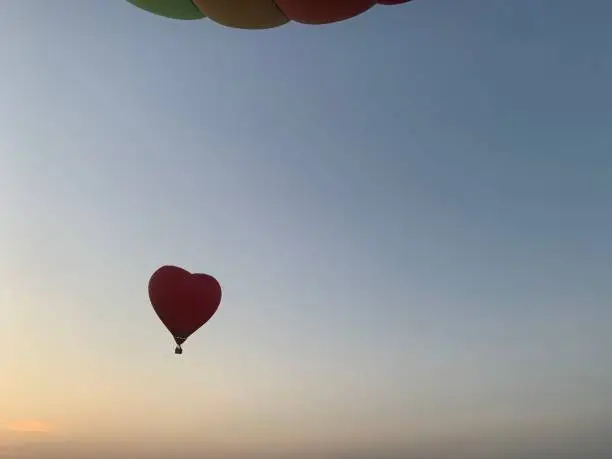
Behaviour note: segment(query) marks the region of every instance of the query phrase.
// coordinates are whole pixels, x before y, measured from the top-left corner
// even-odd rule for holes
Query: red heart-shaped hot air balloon
[[[173,336],[177,345],[175,352],[180,355],[182,351],[181,346],[189,336],[210,320],[217,310],[220,304],[222,294],[221,287],[216,279],[208,274],[192,273],[175,266],[163,266],[154,272],[150,279],[148,288],[150,301],[159,318]]]

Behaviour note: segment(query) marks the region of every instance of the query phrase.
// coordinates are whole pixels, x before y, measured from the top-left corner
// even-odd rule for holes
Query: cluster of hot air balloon
[[[327,24],[348,19],[363,13],[377,5],[397,5],[410,2],[412,0],[126,0],[132,4],[142,9],[158,15],[176,19],[191,20],[208,18],[224,26],[243,29],[266,29],[280,26],[292,21],[307,24]]]
[[[130,3],[142,9],[158,15],[176,19],[189,20],[208,18],[225,26],[243,29],[264,29],[277,27],[292,21],[307,24],[327,24],[348,19],[364,12],[377,5],[399,5],[412,0],[126,0]],[[218,280],[207,274],[194,274],[175,266],[162,266],[152,275],[149,284],[149,294],[150,300],[159,318],[172,335],[176,343],[175,353],[182,354],[182,345],[186,339],[212,318],[220,305],[222,293]]]

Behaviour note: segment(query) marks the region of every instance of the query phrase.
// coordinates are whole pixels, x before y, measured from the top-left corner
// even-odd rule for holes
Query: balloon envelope
[[[144,10],[148,11],[157,15],[164,16],[169,18],[187,20],[200,19],[204,17],[203,13],[196,7],[192,0],[126,0],[130,3]]]
[[[277,27],[292,21],[300,22],[306,24],[326,24],[344,20],[358,15],[377,5],[396,5],[407,3],[412,0],[126,0],[131,4],[158,15],[178,19],[198,19],[206,17],[220,24],[231,27],[243,29],[264,29]]]
[[[208,274],[192,273],[175,266],[163,266],[154,272],[150,279],[148,287],[150,301],[155,311],[162,322],[170,332],[179,346],[191,335],[212,318],[220,305],[222,294],[221,288],[217,280]]]

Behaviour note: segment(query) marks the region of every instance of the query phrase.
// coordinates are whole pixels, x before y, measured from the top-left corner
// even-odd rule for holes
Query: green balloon
[[[185,20],[202,19],[204,16],[191,0],[126,0],[130,3],[137,7],[155,14],[169,18]]]

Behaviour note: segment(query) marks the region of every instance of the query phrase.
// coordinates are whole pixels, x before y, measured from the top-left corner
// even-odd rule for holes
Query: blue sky
[[[232,30],[207,22],[178,22],[151,16],[123,1],[15,2],[3,9],[0,90],[1,291],[0,356],[8,369],[0,378],[1,446],[15,458],[100,455],[111,450],[153,459],[155,452],[193,457],[212,451],[220,457],[287,455],[348,457],[364,450],[380,457],[507,457],[516,453],[530,459],[543,451],[571,452],[589,438],[594,458],[612,426],[612,373],[609,361],[612,315],[612,136],[612,34],[608,25],[612,7],[607,1],[531,0],[420,0],[402,7],[376,8],[354,20],[323,27],[293,25],[262,32]],[[176,360],[171,341],[147,302],[147,277],[163,263],[214,274],[224,287],[224,300],[216,317],[186,344],[183,358]]]

